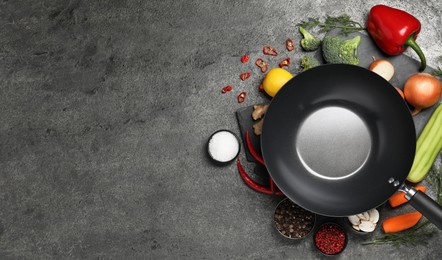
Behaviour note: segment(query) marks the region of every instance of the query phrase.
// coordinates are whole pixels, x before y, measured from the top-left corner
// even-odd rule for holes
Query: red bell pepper
[[[418,55],[421,60],[421,65],[419,70],[422,71],[426,68],[426,59],[422,51],[415,41],[421,29],[421,24],[417,18],[410,14],[404,11],[383,5],[377,5],[372,7],[369,14],[367,24],[367,30],[380,49],[387,54],[392,55],[397,55],[405,51],[408,46],[412,48]]]

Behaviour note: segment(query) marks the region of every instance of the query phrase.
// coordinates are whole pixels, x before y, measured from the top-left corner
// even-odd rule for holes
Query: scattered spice
[[[314,213],[308,211],[302,208],[294,203],[289,199],[285,199],[280,202],[275,211],[274,216],[274,220],[277,230],[283,235],[288,238],[302,238],[308,235],[312,229],[314,225],[315,217]]]
[[[230,86],[227,86],[223,88],[222,87],[221,93],[225,94],[226,93],[232,90],[233,88],[233,87],[229,85]]]
[[[293,40],[290,38],[289,37],[286,41],[286,48],[289,52],[294,50],[295,47],[294,46]]]
[[[270,65],[261,58],[258,58],[255,63],[261,70],[261,72],[265,73],[266,72],[267,72],[269,66]]]
[[[246,73],[242,73],[240,74],[240,78],[243,82],[244,81],[249,78],[251,74],[249,73],[251,72],[244,72]]]
[[[242,92],[238,95],[237,99],[239,104],[240,103],[243,103],[245,100],[246,94],[247,96],[246,92]]]
[[[326,223],[321,226],[316,232],[314,237],[314,241],[317,248],[322,252],[327,255],[334,255],[339,253],[343,251],[346,245],[347,237],[345,233],[342,228],[338,225],[334,223]]]
[[[249,56],[246,54],[241,57],[241,62],[243,63],[247,63],[249,60]]]
[[[284,67],[285,66],[289,66],[290,64],[290,58],[287,58],[285,59],[279,63],[280,68]]]
[[[261,83],[258,87],[258,89],[260,92],[264,92],[263,84]]]
[[[263,47],[263,54],[273,56],[277,56],[278,54],[277,50],[274,48],[270,46],[267,46],[267,45]]]

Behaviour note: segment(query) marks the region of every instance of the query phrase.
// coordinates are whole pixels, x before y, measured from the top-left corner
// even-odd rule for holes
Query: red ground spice
[[[316,246],[319,250],[325,254],[330,255],[334,255],[339,253],[343,251],[346,245],[347,238],[345,233],[342,228],[338,225],[333,223],[328,223],[323,225],[319,228],[315,234],[314,241]]]

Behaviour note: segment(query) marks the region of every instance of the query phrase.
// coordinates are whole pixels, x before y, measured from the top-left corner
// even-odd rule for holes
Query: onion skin
[[[403,99],[405,99],[404,93],[403,92],[400,88],[396,87],[395,88],[399,94],[400,94]]]
[[[442,86],[439,80],[435,77],[429,74],[425,73],[417,73],[408,78],[404,86],[404,95],[407,102],[414,107],[414,111],[412,113],[413,116],[419,113],[422,109],[427,108],[432,106],[438,102],[441,96],[442,90]]]

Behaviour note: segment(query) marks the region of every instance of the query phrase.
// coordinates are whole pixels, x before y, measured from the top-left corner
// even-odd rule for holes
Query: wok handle
[[[406,198],[409,199],[409,203],[418,211],[422,214],[431,222],[435,225],[442,231],[442,206],[440,205],[427,195],[421,191],[417,191],[412,188],[409,190],[414,190],[415,193],[409,191],[406,195]],[[408,196],[411,195],[411,197]]]

